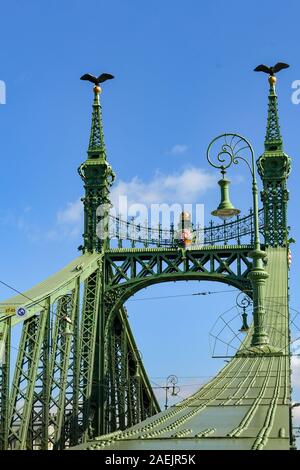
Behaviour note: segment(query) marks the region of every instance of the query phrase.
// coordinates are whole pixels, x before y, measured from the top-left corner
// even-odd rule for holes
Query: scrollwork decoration
[[[207,159],[211,166],[220,169],[222,174],[224,175],[229,167],[234,164],[238,164],[240,160],[244,161],[248,167],[253,177],[254,159],[254,153],[251,144],[247,139],[236,133],[225,133],[218,136],[211,141],[208,147],[206,155]],[[218,150],[214,149],[218,146]]]

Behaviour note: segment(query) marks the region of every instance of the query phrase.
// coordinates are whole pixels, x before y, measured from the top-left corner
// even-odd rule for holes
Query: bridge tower
[[[82,199],[84,207],[84,232],[83,236],[84,242],[83,246],[79,247],[84,252],[91,252],[95,251],[100,252],[106,238],[105,231],[107,228],[105,224],[110,205],[109,194],[109,189],[115,179],[115,175],[106,158],[106,149],[104,139],[102,117],[102,111],[100,101],[101,86],[95,85],[93,89],[94,93],[94,97],[90,137],[86,161],[80,165],[78,171],[84,183],[85,195]]]
[[[90,139],[86,159],[78,169],[84,184],[84,227],[82,253],[60,271],[27,291],[5,301],[0,306],[0,449],[63,449],[76,446],[95,448],[123,449],[146,448],[181,449],[187,445],[191,449],[287,449],[291,447],[291,399],[289,347],[287,252],[288,245],[287,210],[288,194],[286,184],[290,169],[290,159],[284,152],[278,117],[275,77],[271,76],[265,149],[257,163],[263,186],[262,194],[264,221],[253,228],[253,214],[217,225],[213,224],[195,233],[196,242],[188,248],[180,245],[174,234],[174,225],[168,230],[137,225],[109,214],[110,200],[109,192],[115,176],[107,159],[103,133],[99,84],[95,85]],[[193,395],[176,406],[161,412],[129,324],[125,302],[142,289],[158,283],[183,280],[213,281],[232,286],[255,298],[260,296],[266,300],[264,309],[254,307],[253,313],[262,324],[262,312],[266,312],[269,343],[273,348],[251,349],[255,326],[251,326],[238,352],[219,374]],[[11,340],[15,327],[23,325],[17,356],[11,350]],[[265,243],[255,247],[253,233],[264,231]],[[268,261],[263,266],[255,266],[255,256]],[[118,239],[116,248],[110,241],[110,232]],[[233,148],[232,163],[242,149]],[[13,367],[15,372],[11,381],[8,375]]]
[[[266,246],[278,247],[279,246],[287,246],[288,237],[287,216],[287,206],[289,195],[286,185],[291,167],[291,158],[283,151],[283,141],[280,130],[279,122],[277,96],[275,87],[276,83],[276,76],[270,76],[268,80],[270,86],[269,90],[267,126],[263,153],[257,161],[258,171],[261,177],[263,184],[263,190],[261,195],[264,211],[264,233]]]

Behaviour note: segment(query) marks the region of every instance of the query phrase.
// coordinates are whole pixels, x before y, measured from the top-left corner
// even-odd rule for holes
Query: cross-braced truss
[[[11,321],[13,326],[24,319],[10,317],[0,323],[1,333],[7,346],[5,350],[6,360],[1,365],[0,379],[1,441],[2,448],[35,449],[63,449],[86,441],[96,435],[125,429],[158,412],[159,408],[141,359],[140,353],[131,332],[124,306],[125,300],[141,288],[154,283],[185,279],[214,280],[233,285],[242,290],[251,289],[247,276],[251,268],[251,261],[248,256],[250,245],[236,247],[208,247],[190,250],[174,249],[125,249],[107,250],[104,254],[84,255],[65,272],[65,278],[59,273],[56,281],[50,278],[49,285],[45,282],[41,284],[42,288],[25,295],[30,301],[19,296],[11,301],[24,306],[29,311],[24,320],[10,396],[8,401],[8,369],[12,359],[9,344]],[[45,295],[40,295],[45,288]],[[6,408],[9,401],[10,409]]]
[[[257,249],[253,251],[254,236],[253,220],[263,234],[265,246],[275,248],[269,252],[272,260],[270,293],[280,290],[287,303],[287,275],[277,277],[276,268],[286,274],[288,241],[286,180],[290,170],[290,158],[283,152],[277,112],[277,96],[271,80],[267,134],[264,153],[258,161],[258,169],[264,185],[262,196],[264,206],[258,221],[253,214],[229,223],[204,227],[190,227],[190,237],[196,236],[192,247],[185,249],[181,234],[175,233],[174,220],[167,231],[160,224],[157,230],[114,217],[112,226],[107,222],[110,208],[109,191],[115,176],[106,158],[99,93],[101,87],[95,86],[91,137],[87,160],[78,169],[85,186],[84,209],[84,229],[82,255],[56,274],[32,289],[5,302],[8,313],[0,314],[0,449],[65,449],[106,433],[113,433],[113,437],[99,439],[99,446],[106,446],[119,437],[125,442],[128,437],[137,436],[139,423],[157,414],[160,410],[142,362],[141,356],[131,331],[124,303],[139,290],[156,283],[185,280],[205,280],[226,283],[250,294],[251,284],[256,297],[262,292],[262,268],[253,270],[252,259],[257,260],[263,251]],[[233,399],[231,385],[235,378],[226,375],[226,371],[242,371],[241,364],[250,365],[249,372],[254,374],[246,385],[247,377],[240,376],[240,384],[246,387],[236,403],[248,398],[248,393],[257,379],[255,365],[268,365],[270,373],[258,387],[258,393],[242,421],[231,428],[233,438],[246,430],[266,390],[274,364],[278,365],[274,396],[252,448],[263,448],[271,431],[280,395],[281,379],[285,379],[284,394],[284,414],[289,406],[289,364],[283,366],[281,357],[266,359],[241,356],[197,395],[206,397],[203,406],[194,405],[194,398],[187,399],[186,405],[193,404],[185,416],[177,416],[181,408],[170,410],[170,416],[161,416],[141,425],[140,437],[149,439],[165,432],[170,440],[185,438],[192,429],[177,429],[219,396],[222,405]],[[215,429],[196,430],[195,439],[206,439]],[[171,417],[175,415],[175,422],[158,430],[152,429]],[[275,432],[285,447],[286,425]],[[289,330],[280,316],[279,327],[285,340]],[[255,320],[260,320],[264,313],[254,301]],[[109,238],[113,235],[117,240],[118,249],[111,249]],[[10,333],[23,326],[20,339]],[[9,376],[11,368],[15,368],[12,383]],[[207,399],[206,394],[216,392],[214,398]],[[122,248],[123,239],[132,248]],[[100,214],[97,207],[105,205],[105,209]],[[21,305],[22,318],[16,314]],[[123,431],[137,424],[133,431]],[[285,258],[284,269],[278,268]],[[228,395],[220,397],[228,387]],[[228,421],[233,418],[230,410]]]

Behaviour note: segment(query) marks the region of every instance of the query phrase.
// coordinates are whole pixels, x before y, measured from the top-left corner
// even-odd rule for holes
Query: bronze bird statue
[[[97,77],[94,76],[90,74],[85,74],[79,78],[82,80],[86,80],[89,81],[97,86],[101,83],[106,82],[104,81],[112,79],[115,77],[112,75],[107,73],[103,73]]]
[[[269,67],[265,65],[262,64],[257,66],[254,70],[254,71],[259,72],[264,72],[270,75],[270,76],[274,76],[275,74],[276,73],[283,69],[288,68],[289,66],[288,64],[280,62],[278,62],[275,66]]]

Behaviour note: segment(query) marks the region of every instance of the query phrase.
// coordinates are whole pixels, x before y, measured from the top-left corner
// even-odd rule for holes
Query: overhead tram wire
[[[45,305],[44,305],[39,302],[37,302],[33,299],[29,297],[17,289],[1,280],[0,279],[0,284],[1,284],[5,286],[13,291],[18,294],[34,303],[34,305],[37,305],[41,307],[43,311],[45,309]],[[51,305],[49,311],[50,315],[54,316],[58,315],[54,311],[52,306]],[[10,346],[14,349],[19,349],[12,346],[12,345]],[[4,316],[3,318],[5,318]]]
[[[130,299],[126,302],[142,301],[147,300],[156,300],[172,298],[185,297],[205,295],[209,295],[223,293],[235,292],[237,290],[235,289],[231,289],[231,290],[211,291],[206,291],[188,294],[181,294],[164,296],[148,297],[134,299]]]
[[[163,296],[149,297],[133,299],[129,299],[128,302],[147,300],[157,300],[171,298],[186,297],[191,296],[210,295],[222,293],[227,293],[236,291],[236,289],[231,289],[229,290],[211,291],[207,291],[199,292],[188,294],[182,294]],[[1,285],[2,284],[16,293],[33,302],[35,300],[31,298],[26,295],[17,289],[5,282],[1,280],[0,281]],[[38,303],[38,305],[42,306],[42,305]]]
[[[3,281],[0,280],[1,285],[2,284],[16,293],[22,296],[28,300],[29,300],[34,302],[35,301],[31,298],[27,296],[23,293],[17,289],[12,286],[8,284]],[[40,305],[39,303],[38,305]]]
[[[2,284],[16,293],[20,295],[28,300],[29,300],[35,304],[33,305],[38,305],[43,309],[45,309],[45,305],[44,305],[39,302],[37,302],[33,299],[29,297],[17,289],[1,280],[0,279],[0,284]],[[50,313],[54,315],[56,315],[56,313],[50,307]],[[1,301],[0,303],[1,305]]]
[[[193,387],[198,386],[200,387],[204,385],[206,383],[204,382],[197,382],[199,383],[183,384],[180,383],[180,385],[179,383],[180,387]],[[154,389],[161,389],[166,387],[162,385],[161,385],[156,385],[151,387]],[[152,382],[154,383],[153,380]]]
[[[196,379],[200,378],[201,379],[208,378],[212,378],[215,376],[213,375],[205,375],[201,376],[176,376],[180,379]],[[150,378],[151,380],[154,379],[165,379],[165,376],[151,376]]]
[[[13,291],[18,294],[29,300],[35,304],[35,305],[39,305],[44,311],[45,307],[45,306],[39,302],[35,302],[35,300],[29,297],[17,289],[1,280],[0,279],[0,284],[4,285],[5,286]],[[49,311],[50,315],[52,315],[56,316],[56,312],[54,312],[52,307],[50,307]],[[16,347],[12,345],[11,344],[11,348],[16,350],[19,351],[19,348]]]

